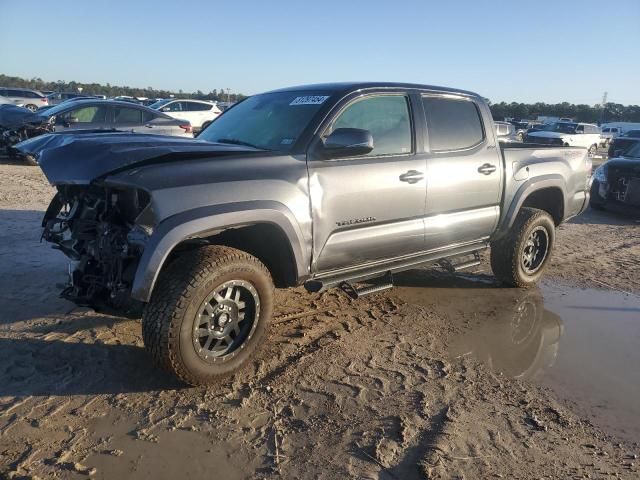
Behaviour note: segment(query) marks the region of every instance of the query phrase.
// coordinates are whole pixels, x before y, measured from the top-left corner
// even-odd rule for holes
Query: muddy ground
[[[279,291],[272,329],[261,355],[241,374],[212,388],[187,388],[153,368],[143,349],[139,322],[79,309],[57,297],[56,282],[64,282],[66,263],[62,254],[39,242],[39,222],[53,192],[38,169],[0,160],[0,477],[15,478],[274,478],[352,478],[393,479],[434,478],[639,478],[640,449],[634,428],[624,430],[597,422],[586,407],[532,380],[555,360],[557,340],[543,341],[540,332],[563,332],[539,306],[551,287],[559,299],[570,290],[593,288],[633,299],[640,293],[640,222],[615,215],[590,211],[559,229],[555,255],[544,286],[527,291],[497,288],[486,261],[474,271],[453,276],[434,270],[423,269],[398,275],[396,289],[353,301],[337,290],[313,295],[298,289]],[[638,417],[620,423],[637,427]]]

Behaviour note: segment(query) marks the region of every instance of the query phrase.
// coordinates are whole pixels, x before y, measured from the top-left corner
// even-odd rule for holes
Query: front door
[[[107,108],[103,105],[85,105],[65,112],[56,116],[55,130],[60,131],[78,129],[96,129],[107,128]]]
[[[313,222],[313,272],[323,272],[372,263],[381,260],[410,254],[424,250],[425,177],[426,162],[424,156],[418,157],[416,153],[411,103],[408,95],[404,93],[365,94],[349,101],[338,112],[321,133],[324,139],[337,128],[357,128],[371,131],[374,143],[374,151],[364,156],[326,160],[320,160],[309,154],[310,191]]]
[[[492,120],[488,111],[483,115],[481,105],[470,98],[462,96],[429,94],[421,97],[427,124],[429,157],[427,161],[427,197],[425,227],[426,250],[435,250],[450,246],[464,244],[488,238],[494,231],[499,217],[502,182],[502,161],[494,137]]]

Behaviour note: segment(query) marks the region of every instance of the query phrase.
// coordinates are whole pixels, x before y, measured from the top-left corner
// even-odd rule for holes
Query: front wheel
[[[590,147],[589,146],[588,152],[589,156],[593,156],[596,155],[597,151],[597,145],[595,144]]]
[[[555,226],[552,218],[546,211],[530,208],[522,208],[506,237],[491,243],[491,266],[496,277],[504,284],[515,287],[528,287],[535,284],[542,276],[546,267],[555,242]]]
[[[151,299],[143,314],[142,328],[145,347],[157,363],[186,383],[192,385],[209,384],[240,369],[261,344],[272,315],[274,286],[270,274],[264,265],[254,257],[242,251],[222,246],[207,246],[184,254],[170,264],[161,274]]]

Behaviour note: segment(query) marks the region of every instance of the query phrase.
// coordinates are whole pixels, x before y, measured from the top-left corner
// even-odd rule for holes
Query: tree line
[[[173,91],[161,89],[156,89],[152,87],[140,88],[121,86],[115,86],[108,83],[104,85],[97,83],[86,83],[71,81],[46,81],[37,77],[28,79],[0,74],[0,87],[9,87],[28,88],[41,91],[72,92],[79,92],[78,88],[82,88],[82,94],[89,95],[104,95],[108,97],[124,96],[156,98],[168,98],[173,94],[175,97],[235,102],[247,97],[241,93],[229,92],[225,89],[216,89],[206,92],[199,90],[195,92]]]
[[[599,105],[573,104],[566,102],[555,104],[549,104],[538,102],[533,104],[500,102],[489,104],[495,120],[502,120],[506,117],[524,119],[535,119],[540,115],[562,117],[568,117],[580,122],[601,123],[617,121],[640,122],[640,105],[625,105],[613,103],[607,103],[603,106]],[[72,81],[45,81],[38,77],[28,79],[0,74],[0,87],[15,87],[62,92],[78,92],[78,88],[82,88],[82,93],[88,95],[104,95],[108,97],[123,96],[158,98],[169,98],[172,94],[176,97],[233,102],[246,98],[244,94],[228,92],[224,89],[214,89],[208,92],[201,91],[191,92],[163,90],[150,87],[140,88],[122,86],[104,85],[96,83],[84,83]]]
[[[613,103],[607,103],[603,106],[599,105],[573,104],[566,102],[555,104],[548,104],[540,102],[532,104],[499,102],[501,103],[490,104],[490,106],[494,120],[502,120],[506,117],[535,120],[539,115],[559,117],[568,117],[578,122],[595,123],[618,122],[640,122],[640,105],[625,105]]]

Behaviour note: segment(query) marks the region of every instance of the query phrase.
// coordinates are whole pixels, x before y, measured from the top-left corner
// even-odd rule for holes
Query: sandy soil
[[[401,288],[353,301],[337,290],[311,296],[300,289],[279,291],[273,327],[262,353],[244,372],[212,388],[187,388],[153,368],[143,349],[139,322],[79,309],[57,297],[56,283],[64,280],[66,263],[62,254],[39,242],[39,221],[53,193],[38,168],[5,163],[0,166],[0,478],[85,478],[272,478],[369,478],[376,479],[451,478],[638,478],[640,445],[616,438],[596,428],[544,388],[494,373],[471,355],[450,359],[452,341],[495,313],[480,311],[460,314],[454,309],[439,308],[441,287],[465,280],[422,271],[405,273],[399,279],[400,285],[422,287],[430,302],[416,302]],[[559,229],[558,246],[547,278],[564,284],[640,292],[640,223],[608,214],[591,212]],[[473,275],[490,284],[492,277],[485,262]]]

